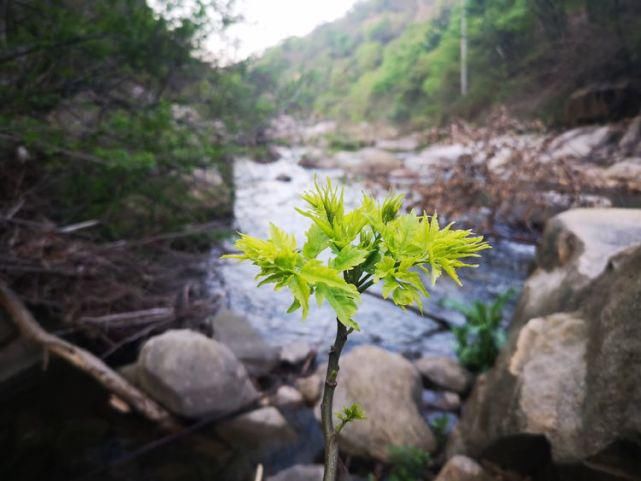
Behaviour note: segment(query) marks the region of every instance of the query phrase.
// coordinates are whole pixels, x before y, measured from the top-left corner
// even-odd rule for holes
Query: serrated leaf
[[[309,259],[317,257],[320,253],[328,247],[330,243],[330,239],[317,224],[312,224],[306,233],[307,240],[303,247],[302,251],[304,256]]]
[[[383,279],[382,294],[385,299],[386,299],[400,286],[394,277],[390,275],[391,276],[387,276]]]
[[[315,179],[314,190],[305,192],[301,197],[309,206],[306,210],[297,208],[296,210],[302,215],[312,220],[323,232],[326,236],[332,240],[336,240],[336,227],[343,225],[344,206],[343,191],[333,186],[329,177],[324,185],[319,185]]]
[[[326,266],[319,261],[314,259],[307,261],[300,270],[300,275],[308,284],[313,285],[321,283],[327,286],[342,289],[347,289],[349,285],[348,285],[341,275],[340,271],[328,266]]]
[[[396,267],[396,263],[395,259],[389,256],[383,256],[380,261],[376,264],[375,271],[375,276],[377,279],[381,279],[393,274]]]
[[[402,206],[405,195],[401,194],[394,196],[388,196],[384,201],[381,207],[381,218],[384,223],[387,223],[394,219],[398,214]]]
[[[310,286],[298,275],[293,275],[289,281],[288,286],[293,295],[295,299],[299,304],[302,308],[302,316],[304,320],[307,317],[309,309],[309,299],[311,292]]]
[[[333,288],[322,284],[316,286],[317,299],[326,300],[334,310],[339,321],[347,327],[360,332],[360,327],[357,322],[352,319],[357,310],[360,300],[360,296],[355,286],[349,285],[348,289]]]
[[[367,218],[363,213],[362,209],[358,208],[344,215],[342,223],[335,225],[334,230],[335,235],[333,240],[340,249],[344,248],[353,242],[361,232],[367,223]]]
[[[422,311],[422,304],[421,295],[419,291],[412,287],[408,286],[401,286],[393,292],[392,298],[395,304],[401,307],[404,307],[412,304],[416,304]]]
[[[289,277],[282,273],[275,273],[277,274],[272,274],[266,277],[258,283],[257,287],[261,287],[269,283],[279,283],[279,281],[282,281],[284,277]],[[259,273],[256,277],[256,280],[260,278],[262,274]]]
[[[289,251],[294,251],[296,248],[296,240],[294,236],[287,233],[272,223],[270,223],[269,228],[270,235],[270,239],[273,244],[277,249]]]
[[[351,245],[347,245],[341,249],[337,256],[332,260],[331,265],[333,268],[339,271],[345,271],[361,264],[367,259],[368,251]]]
[[[426,297],[430,296],[426,289],[420,276],[417,272],[413,271],[402,271],[400,270],[396,272],[395,276],[398,280],[402,282],[410,285],[419,292]]]
[[[224,257],[250,261],[261,269],[257,277],[261,285],[271,282],[276,290],[287,286],[295,297],[290,310],[301,308],[305,317],[308,313],[310,296],[314,292],[318,303],[328,300],[340,321],[351,328],[358,329],[358,325],[352,320],[361,299],[356,286],[347,282],[342,274],[355,269],[354,275],[349,275],[350,282],[360,278],[364,289],[381,280],[383,295],[402,307],[415,302],[420,308],[422,300],[429,295],[415,267],[431,276],[434,283],[443,272],[460,284],[457,269],[473,266],[465,262],[465,258],[478,257],[478,252],[490,247],[481,237],[475,236],[470,231],[454,229],[451,224],[441,228],[437,216],[418,215],[413,211],[399,216],[403,196],[390,196],[380,204],[365,194],[360,207],[350,212],[344,211],[343,190],[336,188],[328,181],[323,185],[315,184],[314,189],[301,196],[308,206],[297,211],[313,221],[306,234],[306,241],[301,250],[297,249],[295,237],[270,224],[270,238],[263,240],[242,234],[235,244],[240,253]],[[335,255],[328,265],[314,258],[329,247]],[[484,314],[485,318],[495,318],[502,305]]]
[[[378,250],[372,250],[368,255],[368,256],[364,262],[361,267],[363,271],[370,274],[374,274],[377,263],[379,262],[382,256]]]
[[[462,283],[455,269],[451,266],[449,262],[444,262],[442,266],[444,271],[448,274],[448,275],[457,285],[462,286]]]
[[[288,315],[289,314],[294,312],[300,308],[301,307],[299,301],[296,299],[294,299],[294,300],[287,310]]]

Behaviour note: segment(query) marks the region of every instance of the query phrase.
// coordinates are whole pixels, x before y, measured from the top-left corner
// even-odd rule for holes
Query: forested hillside
[[[470,90],[466,97],[460,95],[461,2],[450,0],[368,0],[360,3],[343,19],[320,27],[305,38],[292,38],[270,50],[256,62],[255,68],[283,111],[355,120],[382,120],[423,125],[454,116],[475,117],[496,103],[508,103],[514,112],[562,120],[564,99],[576,89],[602,83],[635,82],[640,73],[641,37],[641,4],[634,0],[603,1],[599,0],[466,0]]]

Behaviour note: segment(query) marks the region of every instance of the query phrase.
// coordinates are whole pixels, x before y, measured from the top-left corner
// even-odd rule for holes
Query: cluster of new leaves
[[[456,268],[472,266],[463,259],[478,256],[478,252],[489,247],[482,238],[473,236],[470,231],[452,229],[451,224],[441,229],[436,216],[419,215],[414,211],[401,215],[403,196],[389,196],[381,204],[365,193],[359,207],[349,212],[345,212],[343,193],[328,180],[324,185],[315,184],[314,189],[301,196],[307,205],[305,209],[296,209],[299,213],[312,221],[302,248],[298,248],[294,237],[271,225],[269,239],[263,240],[242,234],[235,247],[241,252],[227,257],[250,261],[261,269],[257,277],[262,280],[259,285],[274,283],[276,290],[287,286],[295,297],[288,313],[301,308],[305,318],[309,309],[309,297],[314,294],[319,305],[325,300],[333,307],[340,322],[355,330],[360,330],[353,318],[360,301],[360,294],[376,283],[382,282],[383,295],[402,307],[412,304],[422,307],[422,299],[429,295],[419,272],[426,272],[433,282],[444,272],[459,283]],[[332,252],[328,262],[321,262],[317,257],[326,250]]]
[[[353,403],[351,406],[343,408],[343,410],[337,413],[337,417],[340,422],[339,426],[337,427],[336,432],[339,433],[348,423],[359,420],[363,420],[367,419],[365,412],[359,404]]]

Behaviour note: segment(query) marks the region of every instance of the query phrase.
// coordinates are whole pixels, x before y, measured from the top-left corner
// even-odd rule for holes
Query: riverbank
[[[579,207],[627,207],[639,204],[641,185],[641,117],[608,124],[588,125],[565,130],[546,129],[541,123],[518,121],[499,108],[481,127],[457,121],[444,128],[404,132],[390,126],[364,123],[355,125],[341,124],[331,121],[300,123],[289,117],[278,119],[272,130],[273,139],[287,144],[307,146],[299,163],[303,167],[325,171],[342,170],[348,178],[363,181],[371,188],[395,189],[411,193],[409,199],[411,206],[465,223],[487,235],[500,238],[537,240],[547,219],[564,210]]]
[[[262,237],[272,220],[301,239],[307,226],[292,215],[300,193],[312,183],[315,175],[345,183],[347,206],[354,204],[363,188],[376,194],[391,188],[406,193],[411,205],[436,205],[443,218],[461,219],[463,224],[489,234],[494,249],[483,255],[479,269],[466,272],[460,292],[445,281],[426,303],[427,315],[402,311],[377,297],[366,297],[359,320],[364,332],[352,336],[346,353],[342,397],[345,402],[358,400],[379,419],[387,412],[400,413],[390,423],[369,424],[347,435],[344,448],[352,471],[363,476],[375,472],[380,480],[398,461],[388,450],[389,445],[412,446],[431,451],[432,463],[423,465],[424,475],[433,478],[454,451],[484,460],[476,444],[454,450],[447,436],[463,412],[464,424],[469,424],[469,406],[482,402],[492,404],[492,395],[478,402],[479,381],[473,384],[471,375],[455,363],[453,326],[461,326],[466,320],[447,306],[452,301],[467,303],[476,298],[487,304],[510,287],[519,291],[532,269],[539,229],[554,213],[590,201],[592,206],[635,204],[635,177],[607,176],[613,166],[635,166],[635,148],[630,140],[636,122],[628,122],[611,126],[581,129],[568,133],[519,133],[519,125],[505,125],[504,130],[482,131],[461,125],[444,132],[404,135],[392,132],[349,151],[339,150],[327,123],[299,128],[290,141],[282,136],[274,150],[277,160],[268,164],[241,157],[234,160],[235,228]],[[180,322],[153,324],[117,356],[107,360],[113,365],[129,364],[120,371],[129,383],[169,410],[183,426],[176,434],[166,434],[133,416],[131,406],[55,360],[51,372],[30,377],[23,392],[7,392],[6,411],[16,414],[1,418],[3,444],[10,455],[7,471],[33,480],[46,471],[48,479],[150,479],[211,478],[239,481],[252,477],[260,463],[267,477],[296,465],[314,465],[321,461],[322,439],[314,411],[321,390],[319,374],[333,333],[334,319],[326,310],[314,309],[304,324],[296,315],[284,315],[290,301],[266,288],[256,289],[253,269],[217,259],[228,246],[224,243],[197,263],[179,261],[184,274],[172,273],[172,280],[188,287],[172,298],[171,308],[214,298],[217,304],[200,303],[197,323],[179,315]],[[516,175],[547,174],[550,170],[570,175],[535,184],[525,193],[523,183],[515,183],[526,197],[514,196],[514,186],[505,194],[510,201],[526,199],[505,209],[491,194],[514,181]],[[370,384],[377,375],[361,366],[379,366],[404,385],[396,390]],[[570,239],[551,249],[565,259],[581,256]],[[572,239],[591,224],[589,214],[563,238]],[[75,438],[68,451],[60,451],[61,433]],[[48,452],[45,462],[37,465],[28,461],[38,451]],[[461,198],[451,211],[439,206],[453,195]],[[517,305],[535,297],[542,287],[531,288]],[[506,308],[503,326],[508,326],[516,300]],[[535,198],[547,201],[549,209],[526,203]],[[621,238],[636,238],[636,231],[621,228]],[[319,466],[302,469],[314,480]],[[66,412],[65,421],[53,421],[59,412]],[[520,173],[524,163],[531,162],[536,166]],[[119,332],[112,326],[104,326],[110,336]],[[606,218],[609,211],[588,210]],[[551,159],[544,151],[562,151]],[[539,253],[539,269],[547,265]],[[46,392],[56,392],[49,404]],[[512,468],[528,471],[514,461]],[[544,241],[540,249],[548,249],[551,242]],[[379,134],[365,127],[368,136]],[[473,402],[464,404],[471,391]],[[586,197],[585,190],[597,189]],[[421,426],[418,434],[410,427]]]

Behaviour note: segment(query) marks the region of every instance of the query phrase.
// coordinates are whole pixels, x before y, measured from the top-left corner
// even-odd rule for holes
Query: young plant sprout
[[[265,240],[241,234],[236,246],[240,253],[223,257],[249,261],[261,269],[256,279],[262,279],[258,286],[273,283],[276,290],[287,287],[294,297],[288,313],[301,309],[303,319],[307,316],[310,306],[310,297],[314,295],[319,306],[326,300],[336,313],[337,329],[335,340],[330,349],[321,408],[321,420],[325,443],[325,464],[324,481],[335,481],[338,464],[338,434],[349,422],[365,419],[366,414],[358,404],[346,407],[336,416],[341,423],[335,429],[333,415],[333,396],[337,384],[340,356],[349,334],[361,328],[354,318],[361,300],[361,294],[375,284],[382,282],[382,294],[401,308],[413,304],[422,309],[422,299],[429,296],[419,271],[429,275],[433,285],[443,272],[460,285],[456,269],[463,267],[474,267],[463,260],[479,256],[478,252],[491,247],[480,237],[474,236],[470,230],[454,230],[451,224],[441,228],[436,215],[419,215],[415,212],[400,213],[404,196],[400,195],[388,196],[381,204],[365,193],[359,207],[345,213],[343,190],[334,187],[329,179],[323,186],[315,182],[314,189],[301,195],[307,207],[296,211],[312,221],[303,246],[299,248],[294,237],[271,223],[269,239]],[[325,263],[317,258],[327,249],[332,254]]]

